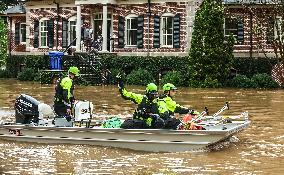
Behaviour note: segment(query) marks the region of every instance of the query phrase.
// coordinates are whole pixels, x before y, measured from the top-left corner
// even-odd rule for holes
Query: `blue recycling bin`
[[[55,51],[50,51],[49,54],[51,70],[61,70],[62,66],[62,58],[64,54],[63,52]]]

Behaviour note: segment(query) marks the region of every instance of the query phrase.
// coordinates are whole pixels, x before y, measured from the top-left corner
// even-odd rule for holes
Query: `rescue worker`
[[[163,89],[164,93],[159,96],[159,100],[161,104],[163,102],[166,104],[167,108],[169,111],[170,116],[174,116],[174,113],[185,114],[189,113],[191,114],[198,113],[191,109],[180,105],[176,103],[173,99],[174,95],[175,96],[177,88],[172,84],[170,83],[166,83],[163,87]],[[170,129],[176,129],[179,124],[180,124],[180,120],[177,119],[173,117],[169,117],[168,120],[165,121],[166,124],[165,128]]]
[[[118,85],[120,94],[124,99],[133,101],[135,104],[139,104],[136,110],[133,115],[133,119],[129,119],[124,121],[124,122],[121,126],[121,128],[128,129],[138,129],[159,128],[163,128],[164,126],[164,122],[163,118],[167,118],[169,115],[169,113],[165,104],[166,103],[162,103],[160,106],[158,103],[157,98],[156,98],[158,94],[157,87],[154,83],[150,83],[146,86],[146,90],[145,95],[133,93],[134,92],[129,92],[125,89],[124,84],[119,76],[117,76],[119,83]]]
[[[79,76],[79,69],[76,67],[70,67],[68,71],[68,76],[62,79],[59,79],[55,88],[55,89],[54,110],[57,116],[65,116],[68,122],[69,121],[71,120],[71,113],[74,101],[75,101],[74,94],[74,79]]]

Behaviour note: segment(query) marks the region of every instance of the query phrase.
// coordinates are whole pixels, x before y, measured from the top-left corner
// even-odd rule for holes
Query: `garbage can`
[[[62,58],[64,54],[63,52],[55,51],[51,51],[49,52],[50,62],[51,70],[61,70],[62,64]]]

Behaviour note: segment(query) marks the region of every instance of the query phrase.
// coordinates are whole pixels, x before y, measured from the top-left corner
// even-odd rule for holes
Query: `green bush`
[[[266,74],[258,74],[254,75],[251,79],[252,87],[255,88],[278,88],[279,86],[272,78],[272,77]]]
[[[246,58],[240,57],[242,58],[235,58],[232,67],[233,67],[237,70],[238,74],[245,75],[249,78],[256,74],[263,74],[261,73],[271,74],[272,67],[277,63],[277,59],[275,58],[267,58],[263,57],[255,58]]]
[[[161,80],[160,84],[162,85],[167,83],[171,83],[175,85],[176,86],[183,86],[184,84],[182,78],[182,76],[180,72],[176,72],[172,71],[170,72],[168,72]]]
[[[235,77],[230,81],[229,80],[228,86],[232,87],[243,88],[248,88],[252,87],[251,80],[245,75],[238,75]]]
[[[132,71],[128,76],[127,74],[126,80],[127,84],[134,85],[143,85],[143,86],[148,84],[149,83],[154,82],[154,79],[152,75],[149,71],[141,69],[136,70]]]
[[[39,78],[39,81],[43,84],[51,84],[55,83],[55,81],[59,78],[65,77],[67,74],[67,72],[55,72],[41,71],[39,75],[39,77],[35,77],[35,78]]]
[[[25,68],[23,71],[18,74],[17,79],[21,80],[22,81],[33,81],[37,75],[36,76],[37,72],[33,71],[35,70],[31,68]]]
[[[116,77],[119,73],[121,76],[122,80],[125,80],[126,78],[126,76],[123,70],[122,69],[112,68],[111,70],[110,68],[110,73],[107,78],[108,84],[116,84],[117,82]]]
[[[5,69],[0,69],[0,78],[9,78],[10,76],[9,72]]]

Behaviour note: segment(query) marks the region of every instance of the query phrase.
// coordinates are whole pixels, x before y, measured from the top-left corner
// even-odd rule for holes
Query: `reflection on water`
[[[223,114],[239,114],[244,111],[248,111],[252,122],[250,127],[236,136],[229,139],[209,149],[196,152],[172,153],[155,153],[141,152],[115,148],[101,147],[82,145],[75,145],[41,144],[18,142],[4,141],[0,140],[0,174],[96,174],[213,174],[283,174],[284,168],[284,126],[283,122],[284,90],[252,90],[230,89],[200,89],[180,88],[177,95],[176,99],[181,105],[191,106],[200,112],[206,105],[212,114],[222,107],[227,100],[231,105],[230,109]],[[131,114],[136,107],[130,102],[126,101],[121,98],[115,86],[96,86],[94,87],[76,87],[76,98],[82,100],[89,100],[93,102],[95,106],[95,112],[103,114]],[[53,91],[53,85],[41,85],[37,83],[25,82],[21,82],[13,80],[0,80],[0,118],[5,118],[13,115],[13,108],[15,100],[19,94],[23,93],[28,94],[43,102],[52,105]],[[144,93],[143,87],[130,86],[129,90],[135,92]]]

